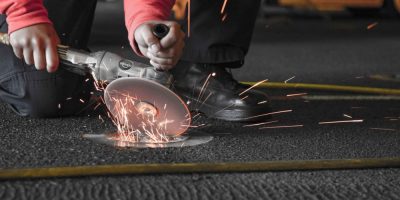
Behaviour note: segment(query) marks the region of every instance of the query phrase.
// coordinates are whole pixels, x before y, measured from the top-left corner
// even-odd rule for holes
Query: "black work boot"
[[[244,122],[261,121],[271,117],[267,115],[264,115],[271,111],[267,103],[267,96],[265,93],[253,89],[246,91],[250,86],[246,86],[241,84],[233,78],[231,73],[227,71],[225,67],[217,64],[197,64],[182,61],[171,71],[175,78],[174,89],[177,94],[187,103],[191,111],[197,111],[204,114],[209,117],[229,121]]]

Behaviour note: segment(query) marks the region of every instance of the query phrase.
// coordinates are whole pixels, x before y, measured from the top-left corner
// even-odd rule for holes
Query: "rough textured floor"
[[[202,118],[196,119],[195,123],[207,123],[201,130],[216,137],[209,143],[194,147],[162,149],[119,149],[83,139],[82,135],[88,133],[99,133],[114,129],[109,121],[103,123],[97,118],[101,111],[89,112],[83,116],[59,119],[29,119],[15,116],[4,104],[0,104],[0,168],[93,165],[101,164],[195,162],[284,160],[299,159],[328,159],[400,156],[400,105],[397,100],[384,101],[309,101],[280,98],[286,94],[306,92],[310,95],[334,94],[318,91],[286,90],[271,90],[267,91],[272,98],[271,105],[274,111],[293,109],[293,112],[276,115],[273,120],[279,121],[269,126],[294,125],[305,125],[301,128],[267,129],[249,128],[237,123],[229,123]],[[400,169],[375,169],[371,170],[355,170],[251,173],[164,175],[92,177],[11,181],[0,181],[0,199],[226,199],[400,199]],[[290,82],[332,83],[399,88],[399,82],[375,80],[368,77],[374,74],[400,74],[400,21],[389,19],[361,19],[341,18],[329,20],[315,19],[295,19],[284,16],[258,20],[252,46],[244,68],[233,72],[241,80],[257,81],[268,78],[272,81],[283,81],[295,76]],[[120,3],[100,3],[92,35],[91,48],[95,50],[111,50],[127,57],[133,57],[126,41]],[[320,121],[346,120],[345,114],[357,119],[364,119],[362,123],[319,125]],[[367,31],[365,27],[374,22],[380,22],[374,29]]]
[[[399,170],[354,170],[352,171],[335,171],[301,172],[262,173],[212,174],[172,175],[137,176],[133,177],[128,176],[60,179],[36,180],[5,182],[0,185],[0,199],[82,199],[86,200],[105,199],[179,199],[229,199],[355,199],[400,199],[399,179]]]

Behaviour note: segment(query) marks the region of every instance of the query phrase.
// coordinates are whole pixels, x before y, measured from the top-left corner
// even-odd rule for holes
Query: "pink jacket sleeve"
[[[0,0],[0,14],[5,14],[8,25],[8,32],[11,33],[19,29],[36,24],[45,23],[52,23],[48,18],[48,14],[46,9],[44,8],[42,0]]]
[[[152,20],[166,20],[170,16],[171,10],[176,0],[124,0],[125,20],[125,24],[128,31],[128,38],[133,49],[135,53],[142,56],[134,39],[134,32],[138,26],[147,21]]]

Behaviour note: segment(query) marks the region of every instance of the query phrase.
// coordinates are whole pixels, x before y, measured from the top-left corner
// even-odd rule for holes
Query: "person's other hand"
[[[52,25],[48,24],[37,24],[31,26],[20,29],[11,33],[10,36],[10,43],[16,56],[19,58],[24,60],[26,64],[30,65],[34,64],[36,69],[41,70],[47,69],[48,72],[54,72],[57,70],[59,63],[59,59],[57,51],[57,45],[61,42],[57,34]]]
[[[185,34],[181,29],[179,24],[175,22],[171,21],[149,21],[139,26],[135,31],[134,36],[139,48],[140,52],[144,55],[150,59],[150,63],[157,69],[168,70],[174,67],[180,58],[181,57],[184,45],[184,40]],[[161,23],[167,25],[170,29],[168,33],[165,37],[160,40],[155,36],[152,31],[155,25]]]

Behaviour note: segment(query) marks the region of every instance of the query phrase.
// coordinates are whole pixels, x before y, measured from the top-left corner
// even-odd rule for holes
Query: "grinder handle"
[[[0,44],[2,44],[10,46],[10,39],[8,34],[6,33],[4,33],[0,32]],[[61,48],[59,47],[64,48],[68,46],[61,45],[57,45],[57,47],[58,47]]]
[[[61,63],[65,64],[61,67],[66,70],[83,76],[86,75],[86,74],[88,70],[85,69],[81,67],[76,67],[76,65],[72,64],[68,61],[61,58],[63,53],[65,50],[66,49],[70,47],[62,45],[57,45],[57,48],[58,54],[60,57],[60,63]],[[11,46],[10,43],[9,35],[6,33],[1,33],[0,31],[0,44],[5,44],[3,45]]]
[[[160,40],[161,39],[167,35],[169,31],[169,27],[167,25],[163,24],[157,24],[153,27],[153,31],[152,31],[155,36]],[[155,70],[162,72],[164,71],[163,69],[159,68],[155,68]]]

